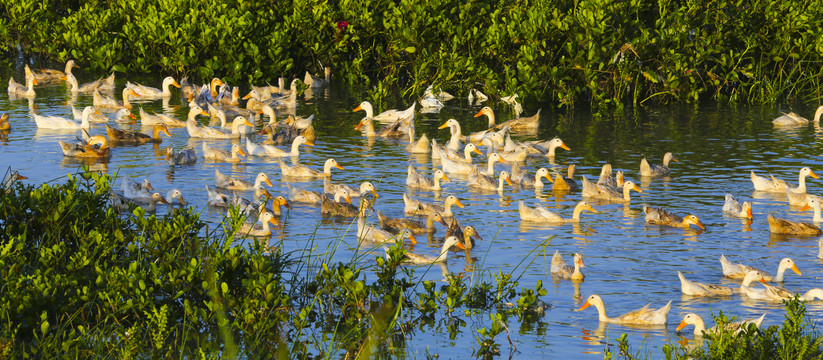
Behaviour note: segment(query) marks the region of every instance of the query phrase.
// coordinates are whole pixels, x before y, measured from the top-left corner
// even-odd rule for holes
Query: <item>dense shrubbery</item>
[[[255,241],[232,240],[231,235],[240,224],[225,222],[217,229],[209,229],[191,209],[177,209],[163,218],[146,215],[141,208],[122,216],[106,205],[112,178],[86,171],[60,185],[24,186],[18,183],[11,192],[0,191],[0,267],[4,269],[0,282],[0,359],[12,354],[17,358],[136,358],[158,357],[177,358],[299,358],[330,357],[344,353],[368,358],[391,352],[405,353],[405,340],[422,325],[438,321],[448,322],[450,335],[470,330],[460,314],[473,317],[472,326],[483,326],[489,313],[492,317],[490,328],[477,329],[477,356],[487,356],[500,351],[494,337],[505,330],[509,317],[516,316],[526,324],[539,321],[544,306],[538,297],[546,294],[542,287],[520,289],[510,274],[498,274],[493,282],[475,278],[473,287],[462,277],[454,277],[444,286],[414,277],[414,268],[398,266],[405,249],[392,246],[391,260],[366,254],[345,263],[330,263],[331,254],[287,254]]]
[[[516,2],[435,0],[378,0],[216,1],[187,0],[121,1],[3,0],[0,6],[0,52],[6,60],[14,58],[19,48],[24,54],[62,61],[72,58],[93,71],[160,71],[206,78],[219,75],[233,82],[261,83],[282,76],[298,76],[305,70],[322,74],[321,65],[334,67],[337,80],[368,88],[374,100],[390,94],[389,89],[406,89],[404,96],[413,97],[431,82],[462,95],[473,86],[493,95],[518,92],[529,100],[543,100],[567,106],[580,102],[614,105],[708,99],[736,102],[772,102],[784,99],[814,101],[820,98],[821,61],[823,57],[823,9],[812,2],[722,0],[684,3],[679,1],[541,0]]]

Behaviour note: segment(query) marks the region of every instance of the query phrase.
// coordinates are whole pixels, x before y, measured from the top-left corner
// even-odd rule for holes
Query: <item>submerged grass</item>
[[[7,191],[0,192],[0,266],[7,270],[0,283],[0,358],[114,357],[121,358],[173,357],[222,358],[303,358],[407,356],[407,344],[416,331],[426,331],[433,322],[440,322],[452,338],[468,325],[464,318],[473,315],[475,324],[489,324],[476,331],[475,356],[486,358],[500,353],[499,335],[508,331],[509,317],[516,316],[524,323],[538,321],[546,307],[538,298],[546,293],[539,282],[535,288],[521,288],[511,274],[501,273],[469,285],[464,277],[448,274],[446,284],[420,280],[416,268],[399,266],[405,249],[396,245],[389,249],[390,258],[358,251],[348,262],[331,263],[334,254],[344,243],[341,237],[318,252],[319,244],[310,236],[305,250],[288,253],[258,241],[244,242],[231,237],[239,224],[226,222],[210,231],[191,208],[175,209],[163,218],[146,214],[141,208],[123,216],[107,205],[112,177],[87,171],[68,176],[64,183],[33,186],[16,183]],[[509,339],[510,352],[515,348]]]

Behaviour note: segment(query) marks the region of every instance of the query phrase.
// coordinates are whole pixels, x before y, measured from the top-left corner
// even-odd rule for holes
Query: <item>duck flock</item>
[[[275,194],[269,173],[248,174],[249,178],[235,177],[215,169],[215,183],[206,185],[202,194],[185,194],[185,198],[203,197],[210,208],[236,208],[248,219],[236,234],[241,237],[270,237],[274,226],[282,226],[283,210],[297,203],[319,207],[322,217],[356,219],[358,242],[373,244],[404,242],[413,246],[419,237],[441,232],[442,247],[437,257],[408,251],[406,262],[424,265],[445,262],[451,250],[471,248],[483,238],[472,224],[461,224],[459,208],[465,207],[457,195],[439,196],[445,182],[462,182],[473,191],[490,193],[517,192],[523,189],[544,189],[580,199],[567,217],[539,205],[531,206],[524,200],[517,201],[519,220],[524,223],[547,224],[580,223],[582,212],[598,213],[597,206],[605,204],[630,204],[632,192],[644,192],[634,181],[627,180],[623,171],[614,173],[610,164],[604,164],[597,182],[575,174],[575,165],[570,165],[559,175],[554,167],[538,167],[532,175],[524,166],[525,160],[554,162],[558,149],[573,151],[559,138],[518,142],[511,138],[536,137],[541,113],[498,122],[493,109],[487,106],[465,118],[486,117],[488,129],[465,135],[457,118],[445,121],[439,129],[448,129],[450,136],[441,140],[415,135],[415,113],[437,111],[454,96],[428,88],[421,99],[405,109],[376,112],[367,100],[352,109],[366,115],[353,126],[367,138],[395,138],[409,141],[404,150],[411,154],[431,154],[433,173],[421,173],[410,163],[405,183],[409,189],[433,194],[425,199],[403,194],[405,217],[394,218],[384,215],[377,187],[370,181],[354,184],[335,183],[333,173],[344,168],[333,158],[328,158],[321,169],[299,164],[301,148],[315,146],[317,136],[313,126],[313,116],[300,117],[296,113],[299,83],[312,90],[328,86],[331,78],[327,68],[325,79],[311,76],[286,84],[253,86],[242,99],[238,87],[231,88],[218,78],[198,87],[166,76],[159,89],[129,82],[116,93],[114,75],[81,85],[71,72],[74,62],[69,60],[64,71],[52,70],[31,71],[26,65],[24,86],[10,78],[8,92],[11,99],[35,99],[37,85],[66,81],[68,92],[92,97],[92,105],[73,112],[71,117],[43,116],[32,110],[31,117],[39,129],[69,130],[78,140],[55,144],[66,158],[103,159],[117,158],[117,146],[159,143],[172,134],[170,129],[183,128],[188,137],[207,140],[225,140],[225,146],[193,146],[165,149],[165,160],[170,167],[188,166],[200,162],[239,164],[252,157],[277,165],[288,192]],[[778,266],[776,274],[729,261],[718,253],[724,276],[741,281],[739,288],[693,282],[677,271],[683,295],[699,297],[743,296],[753,300],[777,302],[794,297],[796,293],[778,286],[787,270],[803,275],[792,258],[774,259]],[[818,177],[809,167],[801,168],[797,185],[751,172],[754,190],[785,194],[790,205],[813,210],[815,223],[794,221],[769,214],[767,219],[771,233],[805,236],[821,234],[821,199],[806,192],[806,177]],[[164,195],[155,191],[149,180],[135,181],[125,175],[118,192],[111,193],[112,205],[125,211],[139,206],[152,213],[161,204],[187,204],[181,189],[171,189]],[[615,317],[607,316],[602,296],[591,294],[578,310],[595,307],[601,322],[646,326],[667,324],[671,301],[661,308],[646,307]],[[646,225],[706,229],[696,214],[677,215],[661,207],[642,205]],[[187,108],[187,119],[135,109],[134,101],[169,101],[172,87],[180,88],[180,96]],[[551,260],[551,274],[578,283],[584,280],[582,254],[574,253],[571,266],[565,263],[558,249]],[[643,179],[677,176],[673,153],[666,153],[658,165],[642,159],[636,177]],[[752,205],[728,194],[721,210],[729,216],[752,220]],[[687,313],[676,330],[692,324],[696,335],[709,331],[698,313]],[[799,126],[810,122],[793,113],[774,120],[776,126]],[[812,289],[798,295],[804,300],[823,299],[823,289]],[[468,94],[470,103],[480,104],[489,98],[473,88]],[[148,134],[122,129],[123,125],[139,121]],[[727,325],[741,330],[747,322],[760,325],[766,314],[758,318]],[[0,130],[10,131],[12,122],[8,115],[0,116]],[[501,100],[511,104],[518,115],[523,110],[514,95]],[[106,133],[90,134],[93,123],[105,123]],[[16,173],[4,179],[4,188],[25,177]],[[377,222],[368,220],[371,213],[377,213]],[[608,299],[619,303],[619,296],[612,295]],[[816,123],[823,112],[822,106],[815,118]],[[290,114],[280,121],[278,115]]]

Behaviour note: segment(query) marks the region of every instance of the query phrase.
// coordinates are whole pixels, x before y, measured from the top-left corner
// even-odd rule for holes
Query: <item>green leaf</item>
[[[408,53],[414,53],[416,50],[417,49],[413,46],[409,46],[405,48],[405,51]]]

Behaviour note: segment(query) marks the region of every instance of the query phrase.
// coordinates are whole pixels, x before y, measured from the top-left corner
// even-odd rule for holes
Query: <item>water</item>
[[[475,225],[484,239],[469,253],[451,253],[447,267],[452,272],[494,274],[500,270],[524,275],[520,282],[529,287],[542,280],[549,293],[541,299],[552,306],[541,320],[528,327],[520,327],[515,318],[510,321],[511,336],[521,356],[601,357],[605,344],[625,332],[634,348],[641,346],[657,358],[664,343],[692,337],[690,326],[680,336],[673,331],[685,313],[697,312],[712,326],[709,314],[721,310],[728,315],[749,318],[767,312],[765,325],[783,322],[783,305],[742,300],[740,296],[715,299],[682,297],[676,272],[681,271],[691,280],[736,287],[737,283],[723,279],[718,258],[723,253],[733,262],[742,262],[774,272],[781,257],[793,257],[804,276],[788,273],[785,286],[798,292],[821,286],[821,263],[817,258],[817,238],[780,237],[770,235],[765,217],[770,211],[795,220],[810,219],[811,214],[789,209],[785,197],[753,193],[749,170],[796,182],[799,167],[808,166],[823,176],[818,141],[823,133],[812,126],[788,131],[773,128],[770,122],[782,110],[793,110],[811,117],[813,106],[720,108],[712,106],[685,106],[643,109],[619,119],[600,118],[582,110],[570,114],[543,107],[539,139],[560,136],[572,151],[559,150],[554,163],[545,158],[527,160],[532,174],[541,165],[559,170],[572,163],[578,166],[577,174],[595,181],[602,164],[608,162],[635,181],[642,156],[657,164],[668,150],[680,161],[672,164],[672,178],[637,181],[644,193],[633,193],[631,204],[594,205],[599,214],[584,213],[580,225],[542,226],[520,222],[516,203],[523,199],[530,207],[539,204],[569,216],[580,195],[554,196],[550,190],[506,189],[503,194],[473,192],[462,180],[446,183],[439,199],[455,194],[467,207],[454,210],[463,225]],[[407,166],[410,162],[429,175],[433,166],[429,156],[410,156],[404,151],[405,141],[377,139],[369,141],[352,128],[363,114],[350,112],[363,99],[338,87],[300,101],[296,111],[300,115],[316,114],[317,140],[315,147],[301,147],[301,163],[320,168],[327,157],[334,157],[346,170],[333,172],[333,180],[355,185],[368,179],[377,185],[380,196],[377,208],[391,216],[401,216]],[[161,192],[178,187],[191,205],[201,209],[205,220],[217,225],[224,212],[206,209],[204,184],[214,184],[214,170],[250,180],[260,171],[266,171],[275,182],[271,193],[287,195],[286,183],[280,181],[279,168],[270,158],[252,157],[237,165],[199,161],[196,165],[169,167],[163,159],[164,147],[194,145],[200,155],[200,140],[190,140],[185,129],[171,129],[174,138],[165,138],[160,146],[115,147],[110,162],[92,168],[148,179]],[[29,177],[28,183],[61,182],[64,174],[77,172],[81,164],[63,156],[56,141],[72,141],[80,132],[53,132],[37,130],[30,112],[33,105],[39,114],[70,116],[67,100],[79,108],[92,104],[91,96],[80,95],[74,100],[61,84],[37,87],[38,97],[32,102],[0,96],[0,111],[11,114],[12,132],[0,139],[4,155],[0,166],[14,168]],[[369,251],[358,248],[349,222],[322,221],[317,207],[294,204],[282,229],[278,229],[271,242],[287,251],[304,250],[342,262]],[[476,327],[488,326],[487,315],[459,316],[468,323],[451,341],[440,319],[409,337],[409,349],[419,356],[427,351],[449,357],[463,357],[476,346]],[[594,308],[576,312],[587,296],[601,294],[612,317],[650,304],[656,308],[673,299],[668,327],[645,329],[599,323]],[[449,131],[436,128],[450,118],[460,120],[465,132],[483,130],[487,121],[473,118],[480,106],[467,106],[465,99],[454,99],[438,114],[416,114],[418,132],[445,143]],[[707,227],[706,232],[644,225],[643,204],[664,207],[680,215],[697,214]],[[551,256],[558,249],[569,262],[574,251],[584,254],[586,280],[582,284],[553,280],[548,273]],[[754,203],[753,223],[722,215],[723,197],[726,192]],[[140,104],[149,112],[166,112],[185,119],[179,98],[175,97],[167,104],[157,101]],[[441,245],[422,240],[413,251],[435,256]],[[442,280],[440,267],[418,272],[422,279]],[[161,78],[132,77],[128,79],[157,87]],[[823,318],[823,306],[818,303],[808,305],[812,317]],[[511,117],[505,104],[494,105],[501,121]],[[321,190],[322,181],[294,183],[298,187]],[[821,180],[809,179],[809,192],[821,194]],[[496,337],[504,356],[509,352],[505,334]],[[415,197],[432,202],[435,193],[414,191]],[[209,141],[210,145],[229,148],[231,140]],[[91,134],[105,134],[104,125],[92,125]],[[551,237],[544,253],[531,252]],[[526,106],[526,116],[535,112],[538,106]],[[139,130],[139,124],[115,126]],[[361,261],[372,261],[373,255],[366,254]]]

